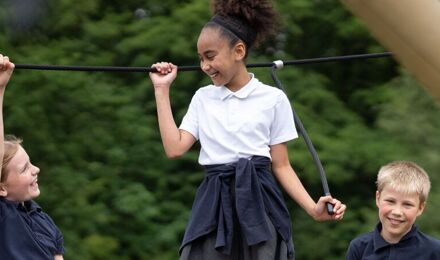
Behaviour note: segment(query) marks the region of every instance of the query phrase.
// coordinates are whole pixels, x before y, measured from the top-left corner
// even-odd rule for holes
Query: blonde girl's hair
[[[4,148],[4,154],[2,163],[2,167],[0,175],[0,182],[2,183],[6,180],[8,176],[8,171],[7,173],[6,168],[10,161],[17,152],[20,146],[21,146],[22,140],[14,136],[10,135],[6,136],[5,135]]]
[[[415,163],[410,161],[395,161],[385,165],[380,168],[377,178],[377,189],[380,193],[385,187],[389,187],[396,191],[401,192],[406,194],[417,193],[419,196],[421,203],[427,201],[430,188],[430,182],[428,174],[426,173],[424,169]]]

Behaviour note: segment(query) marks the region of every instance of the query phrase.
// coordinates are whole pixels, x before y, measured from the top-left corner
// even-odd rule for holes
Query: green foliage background
[[[65,259],[177,259],[177,252],[189,214],[194,194],[204,172],[197,163],[198,146],[178,160],[167,160],[163,151],[157,125],[154,97],[148,75],[140,73],[94,73],[15,70],[5,97],[5,132],[22,137],[33,162],[41,168],[40,183],[42,194],[38,201],[64,232],[66,249]],[[348,208],[344,220],[336,223],[316,223],[286,196],[291,213],[297,259],[343,259],[349,240],[372,229],[377,221],[374,199],[376,172],[381,165],[392,160],[414,160],[430,173],[433,188],[426,211],[417,222],[427,234],[440,237],[440,221],[436,214],[440,199],[439,181],[440,107],[410,75],[391,58],[287,67],[279,73],[291,100],[315,144],[324,165],[332,194],[347,204]],[[15,63],[108,66],[148,66],[156,61],[167,60],[180,65],[197,65],[196,42],[200,29],[210,16],[209,3],[203,0],[120,1],[106,0],[53,0],[15,1],[0,1],[0,52],[11,57]],[[275,2],[284,23],[279,34],[249,56],[249,63],[387,51],[369,34],[364,26],[337,1],[288,0]],[[289,145],[291,163],[315,200],[321,195],[320,179],[301,137]],[[208,83],[209,79],[199,72],[180,73],[172,89],[173,110],[179,123],[195,90]],[[258,78],[270,84],[271,80],[267,69],[253,69]],[[146,11],[142,20],[134,14],[139,7]]]

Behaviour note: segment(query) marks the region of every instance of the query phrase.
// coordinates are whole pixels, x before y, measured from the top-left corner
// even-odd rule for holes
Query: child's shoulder
[[[424,233],[417,229],[417,232],[415,238],[417,239],[412,239],[409,246],[411,247],[411,251],[417,252],[421,258],[419,259],[440,259],[440,240],[433,237]]]
[[[197,89],[193,96],[193,100],[203,100],[207,98],[212,99],[212,98],[216,98],[217,96],[221,95],[222,89],[221,91],[221,87],[218,87],[214,85],[207,85]]]
[[[418,233],[418,237],[422,245],[423,245],[426,247],[434,248],[440,252],[440,240],[436,238],[426,234],[419,230]]]
[[[198,93],[203,93],[210,92],[214,91],[219,88],[214,85],[210,84],[211,85],[208,85],[201,87],[198,89],[197,89],[195,93],[197,94]]]
[[[2,197],[0,197],[0,220],[3,220],[6,216],[10,214],[17,209],[18,205],[16,202],[13,202],[6,199]]]
[[[359,235],[350,241],[350,243],[347,252],[346,259],[361,259],[365,252],[374,248],[374,231],[373,231]]]
[[[262,96],[267,100],[274,100],[278,103],[283,102],[288,102],[289,99],[288,99],[287,95],[283,90],[271,85],[262,82],[257,79],[255,79],[255,83],[257,87],[254,89],[257,91],[255,91],[257,95]]]
[[[371,232],[364,233],[359,235],[353,239],[352,240],[350,243],[350,245],[356,245],[358,246],[362,245],[366,245],[372,242],[373,242],[375,233],[375,231],[369,231]]]
[[[17,208],[18,204],[19,203],[8,200],[3,197],[0,197],[0,208],[5,210],[9,208]]]

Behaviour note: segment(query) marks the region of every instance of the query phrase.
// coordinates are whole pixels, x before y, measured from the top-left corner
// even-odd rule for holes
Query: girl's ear
[[[247,49],[245,44],[241,41],[240,41],[235,45],[234,50],[234,52],[236,60],[239,61],[243,60],[245,58]]]

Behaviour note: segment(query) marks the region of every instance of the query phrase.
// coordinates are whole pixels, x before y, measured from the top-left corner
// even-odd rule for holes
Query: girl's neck
[[[230,91],[235,92],[239,91],[242,88],[247,84],[248,84],[251,79],[251,77],[248,72],[245,66],[244,67],[240,69],[240,70],[236,75],[226,86]]]

